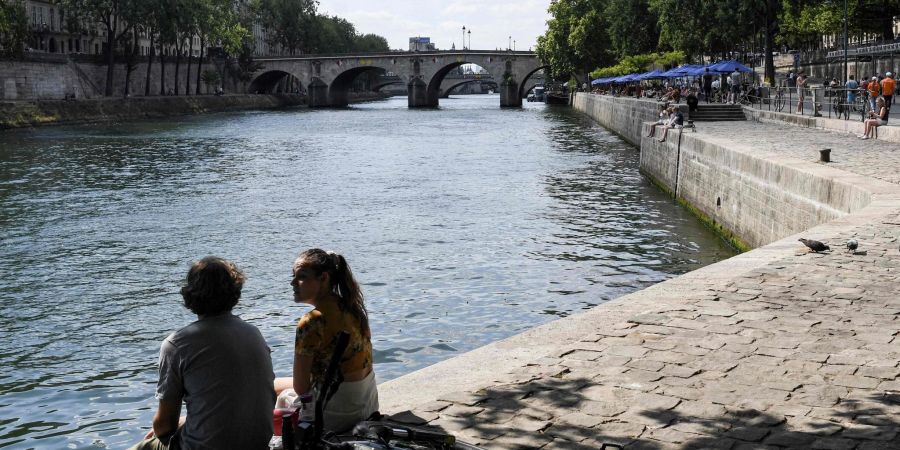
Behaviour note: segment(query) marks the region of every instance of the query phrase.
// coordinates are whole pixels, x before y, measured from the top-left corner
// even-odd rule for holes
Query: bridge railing
[[[438,50],[436,51],[398,51],[367,53],[341,53],[319,54],[305,54],[289,56],[268,56],[254,58],[258,61],[266,60],[319,59],[344,58],[364,58],[387,57],[437,56],[458,55],[489,55],[506,56],[510,55],[515,56],[536,56],[535,52],[524,51],[488,50]]]

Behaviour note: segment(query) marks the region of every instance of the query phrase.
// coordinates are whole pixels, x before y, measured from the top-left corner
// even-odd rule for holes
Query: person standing
[[[848,105],[852,107],[856,100],[857,96],[857,92],[859,88],[859,83],[855,80],[854,75],[849,75],[849,78],[846,84],[847,92],[847,99]]]
[[[796,79],[796,84],[798,97],[797,112],[798,114],[802,114],[804,108],[803,104],[805,99],[805,90],[807,82],[807,76],[801,71],[798,75]]]
[[[711,100],[713,76],[710,72],[708,68],[705,68],[703,78],[703,90],[704,96],[708,104]]]
[[[275,403],[274,378],[269,348],[259,330],[231,313],[240,298],[245,276],[232,262],[211,256],[194,263],[188,271],[185,285],[181,290],[184,306],[197,315],[198,320],[171,334],[162,342],[159,359],[159,375],[156,392],[159,405],[153,419],[152,429],[141,443],[134,446],[131,450],[249,449],[266,449],[273,434],[272,410]],[[183,403],[187,407],[186,417],[179,418]]]
[[[870,106],[872,111],[876,111],[876,101],[881,93],[881,87],[877,76],[873,76],[867,86],[869,96],[869,100]]]
[[[736,68],[731,74],[729,78],[731,89],[731,103],[736,104],[738,103],[741,91],[741,78],[740,73]]]
[[[895,81],[892,72],[887,72],[884,79],[880,82],[881,88],[881,94],[885,101],[885,109],[890,110],[892,104],[892,100],[895,90]]]

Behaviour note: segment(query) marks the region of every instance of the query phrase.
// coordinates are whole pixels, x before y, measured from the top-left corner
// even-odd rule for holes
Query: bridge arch
[[[490,72],[488,68],[480,65],[476,62],[464,60],[450,63],[438,69],[428,82],[426,90],[427,106],[435,107],[439,106],[439,98],[442,96],[441,87],[445,77],[453,70],[465,64],[472,64],[482,68],[489,73],[494,80],[498,79],[495,73]],[[479,80],[466,80],[452,87],[471,82]],[[450,88],[445,91],[448,92],[453,88]]]
[[[360,75],[370,72],[385,72],[388,70],[381,67],[370,65],[364,65],[351,68],[340,73],[336,76],[329,86],[329,91],[328,98],[330,106],[341,107],[346,107],[349,103],[348,95],[353,83]]]
[[[534,74],[543,69],[549,68],[549,65],[542,65],[529,72],[524,78],[520,81],[519,88],[518,98],[523,98],[536,86],[536,82],[529,84],[529,80]]]
[[[247,93],[253,93],[268,94],[275,93],[281,82],[289,80],[296,84],[295,89],[288,88],[289,92],[298,89],[303,89],[302,84],[296,76],[291,73],[281,70],[270,70],[260,74],[253,79],[248,86]]]

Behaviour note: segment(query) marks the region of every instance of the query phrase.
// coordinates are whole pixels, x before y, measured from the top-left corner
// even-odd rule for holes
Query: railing
[[[896,53],[900,53],[900,43],[896,42],[895,43],[883,44],[879,45],[850,48],[846,51],[848,56],[854,56],[882,54]],[[835,51],[830,51],[826,54],[828,59],[841,58],[845,55],[843,50],[837,50]]]
[[[751,108],[804,116],[836,118],[845,120],[864,121],[874,107],[874,100],[867,91],[860,89],[850,89],[842,87],[830,87],[796,88],[788,87],[760,88],[754,87],[742,92],[740,99],[740,103]]]

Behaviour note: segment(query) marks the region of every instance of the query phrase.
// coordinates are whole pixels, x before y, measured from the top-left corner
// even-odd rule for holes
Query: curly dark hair
[[[180,289],[184,302],[184,306],[197,315],[211,315],[231,311],[238,302],[240,298],[245,276],[235,264],[222,258],[213,256],[208,256],[192,264],[188,272],[185,285]]]

